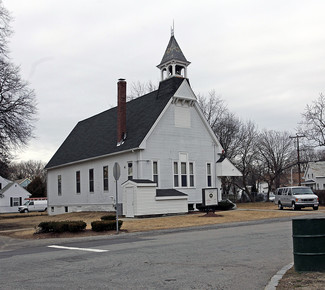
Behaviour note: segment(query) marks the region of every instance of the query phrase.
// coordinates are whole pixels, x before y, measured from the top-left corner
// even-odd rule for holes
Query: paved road
[[[93,237],[84,239],[40,241],[29,242],[26,247],[18,243],[11,245],[15,249],[10,251],[10,245],[4,245],[0,251],[0,289],[158,289],[263,289],[273,275],[281,268],[293,261],[292,250],[291,221],[275,220],[269,221],[240,223],[232,225],[217,225],[194,229],[128,234],[121,234],[117,236]],[[50,244],[70,247],[67,249],[49,248]],[[87,249],[106,250],[105,252],[91,252]]]

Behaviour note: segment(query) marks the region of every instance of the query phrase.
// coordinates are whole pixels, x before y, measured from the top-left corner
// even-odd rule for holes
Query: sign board
[[[116,161],[113,168],[113,175],[115,180],[117,181],[120,177],[120,167],[118,163]]]
[[[120,167],[118,163],[116,161],[113,168],[113,175],[116,182],[116,202],[115,206],[116,210],[116,230],[117,234],[119,233],[118,222],[119,209],[118,196],[118,182],[117,182],[120,177]]]
[[[218,205],[218,189],[216,188],[204,188],[206,189],[202,189],[202,202],[203,206],[209,206]]]

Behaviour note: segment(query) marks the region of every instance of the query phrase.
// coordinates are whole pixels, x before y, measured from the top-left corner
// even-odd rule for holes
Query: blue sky
[[[116,105],[116,83],[119,78],[125,78],[129,85],[134,81],[159,83],[160,74],[156,66],[160,62],[169,40],[171,24],[175,22],[175,36],[186,57],[191,63],[188,69],[188,77],[195,93],[205,94],[214,89],[228,105],[229,109],[243,120],[252,120],[261,128],[294,132],[306,106],[324,92],[325,60],[325,35],[323,31],[325,26],[325,0],[293,1],[268,0],[226,1],[144,1],[28,0],[2,0],[14,18],[12,25],[14,32],[10,42],[11,56],[14,62],[21,67],[22,75],[36,91],[39,110],[35,133],[36,138],[30,142],[29,146],[17,152],[16,160],[27,160],[32,159],[48,161],[62,143],[77,122]]]

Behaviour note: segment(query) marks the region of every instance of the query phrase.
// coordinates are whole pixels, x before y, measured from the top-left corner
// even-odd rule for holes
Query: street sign
[[[120,167],[118,163],[116,161],[113,168],[113,175],[116,181],[120,178]]]
[[[117,182],[120,177],[120,167],[118,163],[116,161],[113,168],[113,175],[116,182],[116,202],[115,206],[116,210],[116,230],[117,234],[119,233],[118,224],[118,214],[119,216],[118,209],[118,184]]]

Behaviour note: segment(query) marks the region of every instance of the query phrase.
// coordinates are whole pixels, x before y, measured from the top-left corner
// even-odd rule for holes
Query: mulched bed
[[[204,215],[201,217],[223,217],[223,215],[216,214],[215,212],[209,212]]]

